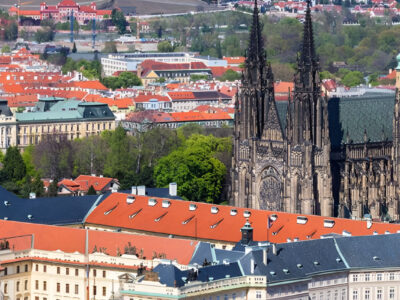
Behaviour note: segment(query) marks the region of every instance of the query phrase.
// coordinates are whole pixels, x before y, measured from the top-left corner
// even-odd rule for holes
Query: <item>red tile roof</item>
[[[77,87],[83,89],[103,90],[109,90],[99,81],[76,81],[78,82],[73,82],[72,81],[71,86]]]
[[[80,175],[73,181],[71,181],[67,182],[74,186],[77,184],[80,185],[81,190],[86,191],[92,186],[97,191],[103,191],[104,188],[113,181],[118,181],[115,179],[106,177],[102,177],[87,175]]]
[[[67,7],[71,7],[78,6],[78,5],[75,1],[71,0],[62,0],[58,5],[58,7],[67,6]]]
[[[245,57],[223,57],[224,60],[226,60],[228,64],[240,64],[245,62]]]
[[[373,222],[369,226],[367,221],[363,221],[308,215],[304,215],[307,219],[306,224],[299,224],[297,220],[298,214],[241,208],[169,199],[169,204],[162,206],[162,198],[153,198],[158,202],[153,206],[148,204],[150,197],[134,195],[135,201],[131,204],[127,204],[127,194],[114,193],[105,199],[87,218],[86,223],[121,228],[125,228],[137,231],[185,237],[232,242],[238,242],[241,237],[240,229],[248,218],[254,229],[254,240],[259,241],[268,240],[275,243],[280,243],[297,238],[301,240],[314,239],[329,233],[335,233],[342,234],[345,230],[354,236],[361,235],[370,235],[374,233],[383,234],[387,231],[395,234],[400,228],[400,224],[377,223]],[[324,220],[334,220],[333,227],[324,225]],[[272,224],[268,231],[268,218]],[[193,205],[197,206],[195,210],[190,210]],[[217,212],[212,212],[212,207],[216,208]]]
[[[31,246],[32,235],[34,238],[34,249],[53,251],[59,250],[70,253],[76,252],[85,253],[85,244],[86,230],[66,227],[62,227],[0,220],[0,240],[7,238],[10,244],[10,248],[17,251],[22,250],[29,249]],[[107,249],[107,254],[113,256],[117,255],[118,249],[122,254],[125,247],[129,242],[139,250],[143,248],[143,255],[149,259],[152,258],[153,252],[164,253],[167,259],[176,259],[180,264],[188,264],[198,242],[184,240],[142,235],[138,235],[92,230],[88,230],[89,234],[89,254],[93,251],[94,247]]]
[[[156,99],[160,102],[170,102],[170,100],[168,97],[159,95],[139,95],[132,100],[136,103],[141,103],[148,102],[152,99]]]

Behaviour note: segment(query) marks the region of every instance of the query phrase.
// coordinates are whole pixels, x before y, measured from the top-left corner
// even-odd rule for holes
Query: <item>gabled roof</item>
[[[116,179],[105,177],[94,176],[88,175],[79,175],[74,181],[82,186],[82,185],[87,186],[88,189],[91,185],[97,191],[103,191],[104,188],[109,184],[114,181],[114,182],[118,182],[118,180]]]
[[[85,221],[89,224],[95,224],[134,230],[210,240],[217,240],[235,243],[241,239],[241,234],[240,230],[248,218],[254,229],[254,241],[268,241],[280,243],[295,239],[304,240],[315,239],[330,233],[343,234],[345,230],[354,236],[361,235],[370,235],[374,233],[383,234],[387,231],[395,234],[400,228],[400,224],[374,223],[370,224],[366,221],[357,221],[348,219],[332,218],[310,215],[300,215],[281,212],[276,212],[202,203],[168,199],[154,198],[135,195],[134,203],[128,204],[126,200],[128,195],[119,193],[113,193],[94,209]],[[298,222],[298,216],[306,217],[306,222]],[[149,206],[149,200],[153,205]],[[167,201],[163,205],[163,200]]]
[[[77,82],[72,82],[71,85],[82,89],[86,89],[101,90],[109,90],[99,81],[75,81]]]
[[[92,253],[95,248],[99,249],[101,248],[106,249],[106,253],[111,256],[117,256],[118,252],[124,255],[124,249],[129,243],[136,248],[138,253],[143,249],[143,256],[151,260],[154,254],[165,254],[167,259],[176,260],[182,264],[188,264],[198,242],[176,239],[171,239],[160,237],[91,230],[80,229],[60,226],[53,226],[0,220],[0,240],[7,237],[10,244],[10,248],[16,251],[23,250],[31,248],[32,234],[34,241],[34,249],[53,251],[59,250],[70,253],[77,252],[85,254],[85,246],[86,232],[88,232],[88,252]]]
[[[58,197],[48,197],[29,199],[20,198],[1,187],[0,188],[1,201],[0,204],[0,219],[5,219],[24,222],[61,225],[70,224],[79,224],[83,222],[85,217],[92,208],[99,203],[104,200],[105,196],[92,196]]]

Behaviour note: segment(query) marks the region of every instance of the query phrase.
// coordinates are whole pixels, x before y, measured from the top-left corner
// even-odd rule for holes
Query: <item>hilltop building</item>
[[[35,20],[40,20],[51,19],[57,22],[68,22],[70,19],[72,13],[74,18],[80,25],[85,24],[94,19],[98,21],[111,17],[111,10],[98,10],[97,7],[96,2],[91,2],[90,5],[81,5],[72,0],[63,0],[56,5],[49,5],[45,2],[41,2],[39,10],[22,10],[19,8],[14,6],[10,7],[8,11],[10,16],[22,16],[27,18],[31,18]]]
[[[373,93],[344,99],[336,98],[329,100],[322,96],[318,59],[315,53],[311,18],[310,3],[308,3],[304,26],[304,32],[301,53],[298,59],[293,92],[288,101],[275,102],[272,70],[266,60],[258,14],[257,5],[254,10],[252,28],[242,81],[242,87],[236,103],[234,139],[234,152],[232,172],[232,204],[238,206],[306,214],[362,218],[366,215],[375,219],[399,220],[400,148],[400,95],[385,94]],[[400,65],[396,72],[400,72]]]

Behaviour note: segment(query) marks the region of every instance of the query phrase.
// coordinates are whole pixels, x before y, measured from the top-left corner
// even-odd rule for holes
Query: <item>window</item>
[[[365,300],[369,300],[370,298],[370,290],[368,289],[367,288],[364,292],[364,298]]]
[[[65,288],[65,292],[68,293],[69,293],[70,289],[70,288],[69,284],[66,284]]]
[[[365,281],[370,281],[370,274],[366,273],[368,274],[365,274]]]
[[[106,278],[106,271],[104,269],[102,273],[103,273],[103,278]]]
[[[93,269],[93,275],[95,278],[97,274],[97,270],[95,269]]]
[[[346,289],[342,289],[341,296],[341,300],[345,300],[346,298]]]
[[[262,298],[262,294],[261,291],[256,291],[256,299],[261,299]]]
[[[106,287],[103,287],[102,290],[102,295],[105,296],[106,296]]]
[[[356,291],[353,291],[353,300],[358,300],[358,291],[354,290]]]
[[[357,282],[358,280],[358,274],[353,274],[352,277],[353,282]]]
[[[224,300],[228,300],[228,295],[226,293],[224,296]]]
[[[36,271],[38,272],[39,270],[39,265],[37,264],[36,263],[35,270]]]
[[[75,276],[79,276],[79,269],[75,269]]]
[[[382,296],[383,292],[382,294],[382,289],[377,289],[377,300],[382,300]]]
[[[377,281],[382,281],[382,276],[383,278],[382,273],[378,273],[377,276]]]
[[[8,269],[6,266],[4,269],[4,276],[7,276],[8,274]]]
[[[57,267],[57,274],[60,274],[60,267]]]
[[[35,282],[35,289],[38,290],[39,288],[39,282],[37,279]]]
[[[21,282],[17,281],[16,286],[16,291],[18,292],[20,288],[20,283]]]
[[[20,273],[20,266],[17,266],[16,269],[16,273]]]
[[[25,280],[24,285],[24,290],[28,290],[28,280]]]
[[[69,268],[66,268],[66,275],[69,275]]]
[[[4,285],[4,294],[7,294],[8,292],[8,286],[6,282]]]
[[[392,286],[389,290],[389,299],[395,299],[395,290]]]
[[[43,272],[47,272],[47,266],[45,265],[43,265]]]
[[[59,292],[60,292],[60,283],[57,283],[57,286],[56,291]]]
[[[394,280],[394,276],[395,278],[394,273],[390,273],[389,276],[389,280]]]
[[[78,294],[79,292],[79,285],[77,284],[75,284],[75,294]]]
[[[25,264],[24,269],[25,272],[28,272],[28,266],[29,265]]]
[[[97,295],[97,289],[95,285],[93,287],[93,294],[94,296]]]
[[[43,290],[46,291],[47,289],[47,281],[43,281]]]

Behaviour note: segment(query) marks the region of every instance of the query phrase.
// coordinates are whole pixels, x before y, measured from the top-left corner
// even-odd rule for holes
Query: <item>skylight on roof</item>
[[[324,219],[324,227],[326,228],[330,228],[334,227],[335,223],[335,222],[334,220],[330,220],[326,219],[325,221]]]
[[[231,208],[230,215],[234,216],[237,215],[237,209],[232,209]]]
[[[219,210],[218,207],[213,206],[212,208],[211,206],[211,213],[213,214],[217,214]]]
[[[166,215],[167,215],[168,212],[166,212],[160,216],[153,221],[158,222]]]
[[[189,206],[189,210],[192,211],[196,210],[197,209],[197,205],[193,203],[192,202]]]
[[[289,274],[290,272],[288,269],[284,268],[283,271],[285,274]]]
[[[130,215],[129,216],[130,219],[132,219],[139,214],[142,210],[142,208],[140,208],[140,209]]]
[[[245,218],[249,218],[251,216],[251,212],[247,210],[245,211],[244,211],[243,215]]]
[[[182,222],[183,225],[185,225],[191,221],[195,216],[194,215],[190,217]]]
[[[212,229],[216,228],[224,219],[223,217],[222,219],[221,219],[209,227]]]
[[[303,225],[307,223],[308,222],[308,218],[304,216],[298,216],[297,219],[297,224],[301,224]]]
[[[119,202],[117,204],[110,209],[104,212],[104,215],[108,215],[109,214],[118,206]]]

